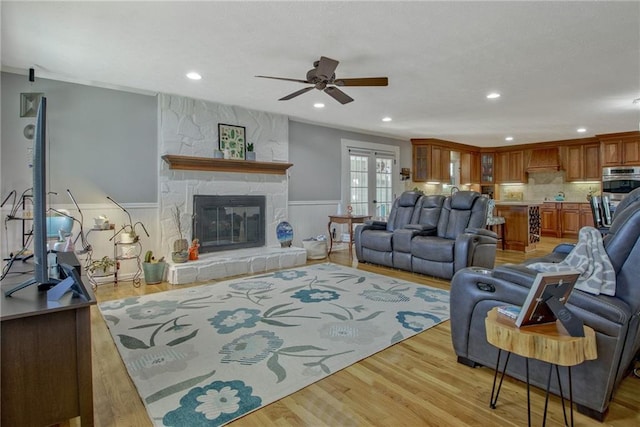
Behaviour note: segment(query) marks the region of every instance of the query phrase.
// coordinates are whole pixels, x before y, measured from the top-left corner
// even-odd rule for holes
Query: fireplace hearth
[[[193,227],[194,238],[199,239],[201,253],[224,251],[265,246],[265,212],[266,196],[259,196],[227,195],[223,196],[209,195],[193,195],[194,206]]]

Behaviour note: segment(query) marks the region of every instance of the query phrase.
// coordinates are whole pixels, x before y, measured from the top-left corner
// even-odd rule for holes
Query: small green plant
[[[116,266],[116,261],[108,256],[104,256],[99,260],[92,261],[90,265],[87,268],[88,271],[92,273],[101,272],[105,275],[109,270],[109,269]]]
[[[254,144],[252,143],[248,143],[247,146],[247,152],[253,152],[254,148]]]
[[[163,257],[158,260],[157,261],[153,255],[153,252],[150,250],[145,253],[144,262],[147,263],[157,263],[164,262],[164,257]]]

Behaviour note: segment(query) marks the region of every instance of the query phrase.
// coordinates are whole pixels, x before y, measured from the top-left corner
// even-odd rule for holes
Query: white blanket
[[[575,288],[597,295],[601,293],[606,295],[615,296],[616,279],[615,272],[608,256],[604,248],[601,235],[599,231],[592,227],[584,227],[580,229],[578,242],[574,248],[567,256],[564,260],[559,263],[546,263],[540,262],[531,264],[526,267],[543,272],[560,272],[568,270],[576,270],[581,273],[580,277],[576,283]]]

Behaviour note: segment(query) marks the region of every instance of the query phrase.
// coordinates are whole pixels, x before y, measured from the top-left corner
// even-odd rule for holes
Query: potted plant
[[[155,260],[152,251],[147,251],[145,255],[144,262],[142,263],[144,278],[146,284],[156,284],[161,282],[164,278],[164,274],[166,263],[163,256],[160,260]]]
[[[172,212],[172,217],[180,238],[174,241],[173,246],[172,261],[178,263],[183,263],[188,260],[189,252],[188,253],[189,244],[187,240],[183,236],[182,230],[181,213],[179,207],[176,205],[174,210]]]
[[[111,274],[113,269],[116,265],[116,261],[108,256],[105,256],[100,259],[91,262],[87,269],[90,273],[96,275],[103,275],[105,276]]]
[[[246,153],[246,160],[255,161],[256,159],[256,154],[254,151],[254,145],[253,143],[249,143],[247,144]]]

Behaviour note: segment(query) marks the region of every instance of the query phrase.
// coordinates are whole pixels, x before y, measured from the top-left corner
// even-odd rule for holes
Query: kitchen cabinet
[[[471,152],[460,152],[460,184],[476,184],[481,182],[480,174],[480,157],[479,153]]]
[[[536,245],[540,238],[540,229],[541,225],[540,216],[540,205],[523,202],[502,202],[496,201],[496,215],[501,216],[505,218],[504,233],[504,241],[505,249],[525,252],[529,252],[536,249]]]
[[[495,153],[480,153],[480,163],[481,175],[480,180],[481,184],[487,184],[489,185],[494,184],[495,169],[494,165],[495,157]]]
[[[426,182],[427,178],[428,146],[424,145],[413,145],[413,182]]]
[[[541,228],[541,234],[545,236],[563,238],[577,238],[580,228],[587,226],[593,226],[593,219],[591,209],[589,203],[581,203],[565,202],[561,203],[545,202],[540,206]]]
[[[565,179],[567,182],[578,181],[600,181],[602,172],[600,165],[600,144],[595,143],[591,144],[585,144],[565,146],[562,150],[562,158],[563,166],[566,172]]]
[[[577,237],[580,227],[580,208],[579,204],[575,203],[562,203],[560,212],[561,228],[561,237]]]
[[[594,223],[593,214],[589,203],[581,203],[579,208],[580,214],[580,227],[590,226],[594,228]]]
[[[521,183],[526,182],[524,171],[524,150],[517,150],[515,151],[505,151],[496,153],[495,162],[496,183]]]
[[[557,237],[561,237],[560,229],[558,221],[559,208],[556,203],[546,202],[541,205],[540,209],[541,225],[541,236]]]
[[[450,173],[450,154],[451,150],[443,146],[428,144],[413,144],[413,163],[414,173],[413,182],[433,182],[450,183],[451,178]]]
[[[603,167],[611,166],[632,165],[640,165],[640,133],[636,132],[631,132],[623,134],[619,134],[600,139],[601,144],[600,148],[601,162]]]

